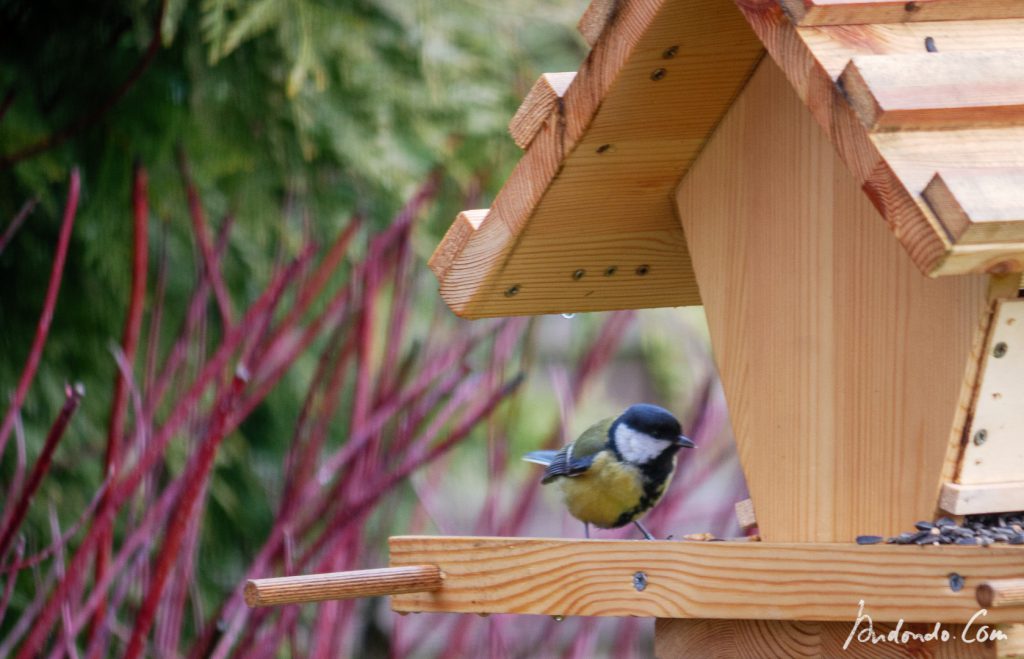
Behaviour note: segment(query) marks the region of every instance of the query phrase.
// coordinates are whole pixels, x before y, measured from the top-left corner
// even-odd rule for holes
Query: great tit
[[[601,528],[618,528],[633,522],[648,540],[654,538],[638,520],[661,499],[671,482],[679,449],[696,447],[694,443],[682,434],[681,425],[673,415],[661,407],[648,404],[634,404],[619,416],[599,421],[583,432],[581,436],[558,451],[552,450],[532,451],[522,459],[546,466],[541,484],[555,482],[559,485],[570,514],[584,523],[586,535],[589,539],[589,524]]]

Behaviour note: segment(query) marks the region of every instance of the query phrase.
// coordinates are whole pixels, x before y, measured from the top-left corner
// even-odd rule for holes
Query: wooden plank
[[[884,161],[865,185],[879,208],[900,217],[909,218],[912,213],[921,212],[926,216],[925,222],[904,228],[920,237],[931,231],[948,242],[949,234],[922,194],[937,171],[952,179],[999,177],[1010,171],[1024,169],[1024,126],[1001,127],[939,131],[902,131],[875,133],[870,137]],[[951,263],[940,263],[932,273],[937,275],[961,272],[980,271],[998,274],[1014,271],[1019,272],[1024,265],[1024,241],[1002,243],[958,244],[944,258]],[[917,242],[918,238],[903,237],[904,245]],[[954,258],[961,265],[955,268]]]
[[[491,211],[448,268],[441,283],[441,295],[456,314],[469,318],[698,304],[700,299],[682,232],[676,219],[670,194],[746,80],[764,49],[730,0],[635,0],[619,2],[615,17],[563,97],[564,121],[545,122],[494,201]]]
[[[852,541],[859,534],[893,535],[932,515],[938,499],[946,447],[976,326],[988,306],[986,276],[969,276],[931,280],[918,273],[774,62],[766,59],[738,99],[677,191],[678,210],[693,256],[735,436],[762,537],[770,541]]]
[[[968,175],[961,171],[936,173],[923,192],[923,196],[951,236],[959,243],[1024,242],[1024,169]]]
[[[795,32],[832,79],[836,80],[852,58],[865,55],[889,55],[920,54],[926,51],[925,41],[930,40],[938,52],[931,55],[959,53],[973,55],[981,51],[1021,51],[1024,47],[1020,36],[1024,28],[1024,19],[984,20],[805,27],[798,28]]]
[[[428,265],[439,281],[444,279],[451,265],[480,226],[489,212],[489,208],[461,211],[449,228],[444,238],[428,261]]]
[[[1024,510],[1024,481],[975,485],[964,485],[953,483],[943,484],[939,504],[941,509],[950,513],[961,515],[989,513],[1010,512]]]
[[[655,629],[655,655],[660,659],[698,657],[705,659],[757,659],[843,657],[870,657],[874,659],[924,657],[935,659],[995,659],[998,655],[996,644],[979,641],[976,635],[981,627],[966,628],[966,624],[944,624],[941,628],[950,634],[950,641],[943,642],[940,637],[923,641],[911,636],[906,643],[886,642],[861,642],[855,637],[868,629],[884,637],[898,628],[895,623],[872,620],[869,628],[866,620],[854,629],[855,614],[846,622],[785,621],[771,620],[706,620],[658,619]],[[934,623],[899,624],[897,638],[906,630],[923,636],[935,630]],[[966,638],[973,642],[965,643],[961,639]]]
[[[559,73],[545,73],[540,76],[528,93],[509,124],[509,131],[516,145],[524,149],[528,147],[545,122],[561,116],[559,105],[568,87],[576,76],[575,72],[561,72]]]
[[[966,433],[962,460],[955,482],[965,485],[1024,482],[1024,366],[1024,299],[998,300],[984,354],[971,420]]]
[[[1024,17],[1024,3],[1020,0],[914,0],[910,2],[903,0],[780,0],[795,22],[801,25],[835,25],[906,22],[917,21],[976,20]]]
[[[738,4],[750,23],[830,139],[839,154],[919,269],[932,276],[978,272],[1001,273],[1024,270],[1024,243],[953,245],[921,194],[930,177],[958,157],[967,156],[970,162],[964,169],[1007,166],[983,162],[986,155],[993,155],[1024,154],[1024,134],[1015,133],[1019,126],[989,131],[1008,130],[997,137],[1013,141],[998,148],[986,140],[997,135],[976,135],[985,129],[958,131],[911,131],[869,134],[833,80],[856,52],[892,49],[901,52],[913,46],[920,53],[928,30],[950,24],[953,32],[943,32],[944,38],[963,30],[966,35],[958,48],[980,42],[987,33],[993,36],[991,47],[1020,48],[1020,21],[978,21],[977,29],[968,29],[969,21],[928,22],[916,33],[907,26],[844,26],[831,29],[794,27],[777,3],[766,0],[752,0]],[[931,151],[902,154],[898,144],[881,142],[894,136],[930,142]],[[851,46],[862,36],[866,40],[857,47]],[[977,136],[983,141],[976,145],[971,141]],[[916,170],[926,170],[922,177],[915,174]],[[940,41],[938,48],[942,51],[946,41]],[[938,166],[929,159],[936,155]]]
[[[596,45],[601,35],[613,19],[619,0],[592,0],[582,15],[577,25],[577,29],[591,49]]]
[[[1006,50],[969,53],[955,52],[856,56],[848,63],[839,81],[858,116],[869,130],[948,129],[1024,122],[1024,50]]]
[[[874,619],[914,622],[965,622],[977,609],[972,587],[982,581],[1024,577],[1024,547],[1006,546],[975,547],[832,544],[778,544],[750,542],[704,542],[412,536],[390,538],[390,565],[395,566],[436,564],[444,575],[444,586],[437,592],[398,595],[392,599],[392,609],[399,611],[692,618],[853,621],[857,615],[857,602],[863,598]],[[1020,612],[1007,609],[989,612],[986,623],[1018,620]],[[954,593],[949,586],[949,573],[960,573],[968,587]],[[646,585],[640,591],[634,586],[636,573],[643,572]]]

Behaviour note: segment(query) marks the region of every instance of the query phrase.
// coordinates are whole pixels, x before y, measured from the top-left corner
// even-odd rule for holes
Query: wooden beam
[[[509,131],[516,145],[524,149],[528,147],[545,122],[558,119],[562,114],[559,107],[562,98],[575,76],[575,72],[543,73],[531,88],[509,124]]]
[[[938,52],[929,55],[962,54],[973,55],[986,50],[1001,51],[1021,50],[1022,46],[1020,35],[1024,27],[1024,19],[1002,20],[926,22],[922,23],[901,23],[804,27],[795,29],[794,33],[832,80],[837,80],[851,59],[862,56],[922,54],[926,49],[925,41],[929,39]]]
[[[966,622],[977,609],[972,587],[984,581],[1024,577],[1024,547],[996,546],[989,547],[828,544],[778,544],[745,542],[617,541],[563,539],[411,536],[390,538],[391,566],[436,564],[444,574],[444,586],[437,592],[399,595],[392,599],[392,609],[402,612],[440,612],[692,618],[853,621],[857,615],[859,599],[875,619],[914,622]],[[1020,612],[1006,609],[989,612],[986,623],[1018,620]],[[949,574],[959,573],[967,587],[955,593],[950,586]]]
[[[624,0],[618,3],[614,18],[562,98],[564,120],[544,123],[492,204],[490,212],[444,271],[440,294],[456,313],[468,318],[700,304],[687,248],[672,205],[671,193],[760,59],[764,49],[730,0]]]
[[[802,26],[821,25],[839,25],[920,21],[975,20],[1024,17],[1024,3],[1020,0],[914,0],[910,2],[903,0],[781,0],[782,4],[795,22]]]
[[[874,659],[907,659],[911,657],[927,657],[931,659],[995,659],[1000,655],[994,643],[976,640],[979,625],[965,629],[965,624],[943,624],[942,629],[948,632],[950,640],[944,643],[940,637],[926,641],[910,636],[906,643],[886,642],[873,643],[851,638],[851,632],[863,633],[868,627],[866,620],[854,631],[855,615],[845,622],[833,622],[761,620],[755,621],[658,619],[655,629],[655,655],[661,659],[695,657],[710,659],[775,659],[779,657],[817,659],[824,657],[870,657]],[[924,636],[935,630],[935,623],[917,623],[899,624],[872,619],[870,629],[884,637],[897,629],[897,639],[904,631]],[[992,631],[989,627],[982,635],[982,640]],[[971,643],[961,642],[965,636]]]
[[[1024,242],[1024,168],[1004,171],[966,173],[961,170],[936,173],[923,191],[923,195],[936,215],[953,238],[959,243]]]
[[[1024,154],[1024,134],[1018,126],[947,131],[903,131],[870,134],[834,81],[849,60],[859,54],[886,54],[892,52],[922,52],[925,38],[933,35],[939,51],[978,48],[1021,49],[1020,31],[1023,24],[1020,20],[966,21],[954,20],[930,23],[823,27],[794,27],[775,0],[748,0],[737,4],[826,134],[857,181],[861,185],[918,268],[930,276],[983,272],[995,274],[1024,271],[1024,242],[954,245],[921,194],[935,171],[958,168],[998,168],[1017,167]]]
[[[619,0],[592,0],[578,22],[577,29],[588,45],[592,48],[596,45],[601,35],[613,19]]]
[[[943,485],[940,497],[939,505],[942,510],[959,515],[1008,512],[1024,510],[1024,482],[1018,482],[969,485],[947,483]]]
[[[916,270],[775,62],[765,59],[677,191],[678,212],[694,262],[740,458],[757,515],[759,532],[766,541],[852,541],[860,534],[894,535],[933,515],[937,503],[949,436],[975,331],[988,306],[988,282],[985,276],[927,279]]]
[[[444,238],[428,261],[428,265],[437,278],[443,281],[447,274],[449,268],[471,239],[489,213],[489,209],[462,210],[449,228]]]
[[[968,53],[954,52],[856,56],[847,65],[839,81],[858,116],[869,130],[885,130],[974,128],[1002,124],[1024,123],[1024,50],[1005,50]]]

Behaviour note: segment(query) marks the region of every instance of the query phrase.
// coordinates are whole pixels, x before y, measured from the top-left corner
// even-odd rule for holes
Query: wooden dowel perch
[[[1003,579],[984,582],[977,587],[976,592],[977,601],[982,607],[989,608],[1020,606],[1024,606],[1024,579]]]
[[[440,568],[434,565],[418,565],[414,566],[399,567],[249,580],[244,589],[245,602],[251,607],[268,606],[411,593],[436,591],[442,587],[443,577]]]

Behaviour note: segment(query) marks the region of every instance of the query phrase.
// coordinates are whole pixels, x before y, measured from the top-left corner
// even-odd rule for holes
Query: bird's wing
[[[593,462],[595,457],[607,444],[607,432],[615,418],[609,418],[596,423],[586,430],[578,439],[564,447],[553,456],[548,464],[541,482],[546,484],[558,477],[572,477],[577,476],[587,471]]]

